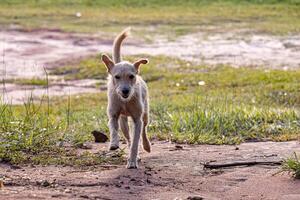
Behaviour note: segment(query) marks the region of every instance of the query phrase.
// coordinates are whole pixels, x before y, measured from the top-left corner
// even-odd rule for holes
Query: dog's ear
[[[133,63],[135,64],[133,64],[137,72],[138,73],[139,73],[139,69],[141,64],[147,64],[149,62],[148,59],[140,59],[135,62]]]
[[[103,54],[101,58],[103,62],[107,68],[107,71],[110,72],[114,66],[115,65],[113,61],[105,54]]]

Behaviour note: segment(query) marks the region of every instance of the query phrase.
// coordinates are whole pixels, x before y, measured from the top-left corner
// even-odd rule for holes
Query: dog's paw
[[[137,161],[129,161],[128,159],[127,166],[126,165],[127,169],[137,169],[138,168],[138,164]]]
[[[109,147],[109,150],[117,150],[119,147],[119,145],[113,144],[112,143]]]

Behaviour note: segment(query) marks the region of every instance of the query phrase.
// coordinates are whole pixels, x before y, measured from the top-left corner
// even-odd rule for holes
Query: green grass
[[[34,78],[30,79],[16,79],[12,81],[12,83],[20,85],[28,85],[43,86],[47,86],[47,84],[48,84],[46,79]]]
[[[0,24],[4,25],[15,24],[20,25],[27,29],[38,28],[46,28],[59,29],[64,31],[87,32],[117,32],[121,29],[127,26],[134,26],[138,35],[145,38],[156,33],[171,36],[175,36],[185,34],[194,31],[222,31],[226,32],[235,29],[249,29],[250,31],[277,34],[282,34],[295,33],[300,31],[300,0],[290,0],[286,1],[274,0],[261,1],[257,0],[239,1],[235,0],[217,1],[200,0],[178,1],[163,1],[153,0],[149,1],[137,0],[121,0],[113,1],[99,0],[93,1],[89,0],[85,1],[79,0],[72,1],[62,0],[58,1],[42,0],[35,0],[23,1],[19,0],[7,1],[0,1]],[[82,16],[79,18],[75,16],[75,12],[81,12]]]
[[[48,84],[46,79],[34,78],[26,79],[22,79],[22,78],[20,79],[10,79],[2,80],[1,79],[0,84],[9,83],[11,83],[19,85],[25,85],[42,86],[47,86],[47,84]]]
[[[85,78],[92,79],[105,79],[107,75],[107,71],[105,67],[104,66],[100,67],[100,61],[101,63],[100,57],[96,57],[89,59],[81,61],[76,65],[69,65],[56,68],[50,72],[51,75],[55,75],[64,76],[64,79],[68,80],[85,79]]]
[[[282,170],[283,172],[287,172],[291,174],[293,174],[291,175],[297,179],[300,179],[300,161],[296,153],[295,152],[294,156],[289,158],[285,160],[284,161],[282,165]]]
[[[299,87],[300,71],[290,71],[238,68],[232,68],[228,66],[207,67],[194,65],[181,60],[160,56],[150,58],[150,64],[142,66],[141,75],[147,80],[150,91],[151,111],[151,122],[149,126],[149,133],[152,138],[165,139],[181,143],[206,144],[235,144],[246,141],[267,139],[275,141],[285,141],[299,138],[300,128],[300,92]],[[106,110],[107,100],[105,91],[101,91],[97,94],[54,98],[48,102],[47,98],[37,104],[30,101],[19,106],[0,104],[0,158],[4,161],[15,163],[31,162],[36,163],[72,163],[76,157],[74,151],[85,142],[93,140],[91,131],[98,130],[108,133]],[[91,58],[73,66],[66,66],[52,73],[63,73],[67,78],[72,79],[96,78],[101,79],[105,76],[106,70],[97,58]],[[106,159],[100,159],[90,154],[78,163],[85,163],[85,159],[92,163],[99,163]],[[60,154],[65,160],[60,162],[56,158]],[[71,146],[71,153],[66,151],[65,145]],[[128,56],[127,60],[134,60]]]
[[[97,56],[92,58],[80,61],[77,65],[69,65],[56,68],[50,71],[50,75],[64,76],[64,79],[68,80],[87,79],[98,79],[102,80],[107,78],[107,69],[102,63],[100,56]],[[144,80],[148,81],[154,81],[158,80],[163,77],[162,70],[157,70],[156,68],[161,67],[165,67],[169,65],[168,62],[172,64],[172,67],[179,66],[180,62],[182,64],[185,62],[178,59],[174,61],[174,59],[168,58],[161,56],[159,56],[152,60],[150,66],[143,66],[144,77],[143,75]],[[126,58],[133,63],[135,58],[131,57]],[[140,58],[147,56],[145,55],[140,55]],[[154,68],[151,66],[156,66]]]
[[[14,106],[3,104],[0,107],[0,161],[15,164],[23,163],[44,164],[75,165],[84,166],[107,163],[122,163],[124,159],[122,151],[114,154],[108,154],[104,152],[96,154],[90,153],[89,151],[79,154],[76,148],[86,141],[92,140],[91,132],[94,128],[103,130],[107,128],[103,120],[105,114],[103,106],[99,108],[100,113],[96,112],[92,112],[85,110],[84,105],[80,106],[71,106],[71,98],[52,100],[48,105],[48,99],[45,98],[36,104],[30,98],[24,105]]]

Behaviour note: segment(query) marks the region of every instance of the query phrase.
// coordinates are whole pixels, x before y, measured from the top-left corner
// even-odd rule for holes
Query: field
[[[6,26],[12,24],[21,25],[23,29],[41,28],[54,29],[58,28],[64,31],[87,32],[115,32],[126,26],[133,26],[138,30],[136,34],[140,35],[157,33],[159,34],[166,33],[177,36],[188,33],[192,31],[215,30],[213,29],[229,31],[233,29],[250,29],[255,32],[262,33],[285,34],[295,33],[300,31],[299,12],[299,6],[300,2],[297,0],[267,0],[263,1],[255,0],[241,1],[231,0],[219,1],[197,0],[190,0],[186,2],[179,1],[162,1],[154,0],[146,1],[134,0],[128,1],[124,0],[110,1],[97,0],[93,1],[89,0],[85,1],[79,0],[72,1],[60,0],[54,2],[49,0],[29,0],[25,2],[20,0],[7,1],[3,0],[0,4],[0,23]],[[78,11],[82,17],[75,17]]]
[[[269,176],[279,171],[278,167],[264,168],[260,166],[232,171],[225,169],[208,172],[198,168],[203,167],[202,162],[221,161],[233,161],[237,159],[272,158],[271,161],[283,161],[282,170],[291,172],[294,177],[299,178],[299,161],[297,155],[299,151],[300,115],[300,71],[298,38],[300,30],[300,1],[296,0],[239,1],[235,0],[217,1],[196,0],[182,1],[132,0],[103,1],[63,0],[55,1],[46,0],[10,1],[2,0],[0,4],[0,25],[4,36],[12,33],[23,34],[24,38],[18,40],[20,46],[29,44],[28,38],[45,36],[58,43],[53,43],[53,49],[60,44],[81,42],[73,57],[67,54],[59,61],[49,49],[49,58],[43,63],[50,63],[51,67],[38,69],[47,74],[34,76],[9,71],[9,67],[14,68],[9,62],[5,63],[5,58],[11,59],[9,52],[2,51],[1,87],[3,100],[0,106],[0,167],[6,172],[0,173],[0,190],[3,182],[7,197],[16,198],[31,198],[32,193],[48,197],[52,195],[47,188],[53,190],[57,198],[111,198],[112,193],[106,192],[104,196],[93,196],[97,187],[104,191],[108,187],[122,197],[119,187],[125,194],[124,199],[130,198],[130,194],[138,198],[138,186],[147,190],[147,186],[151,185],[156,189],[149,191],[153,199],[162,191],[162,199],[170,194],[164,190],[164,184],[168,185],[172,198],[201,193],[213,197],[214,183],[229,185],[231,189],[224,189],[232,199],[238,198],[241,193],[247,193],[249,200],[253,196],[245,191],[240,176],[245,175],[245,186],[259,180],[258,185],[270,184],[266,180],[274,181],[274,186],[286,189],[273,194],[261,194],[277,199],[284,198],[299,186],[299,182],[289,185],[289,178]],[[147,83],[150,91],[150,108],[151,120],[148,128],[154,151],[153,156],[142,154],[142,167],[136,173],[125,171],[124,167],[128,151],[125,147],[116,152],[106,151],[107,145],[95,144],[91,131],[98,130],[108,135],[106,108],[107,102],[105,81],[107,74],[106,69],[100,61],[99,52],[95,51],[80,56],[83,50],[98,43],[109,46],[114,35],[129,25],[133,28],[128,45],[135,53],[125,54],[124,59],[132,61],[140,57],[148,57],[150,64],[142,66],[141,75]],[[274,52],[268,57],[263,54],[260,58],[266,65],[251,60],[251,65],[242,58],[235,64],[221,62],[217,54],[212,59],[205,55],[200,58],[196,53],[191,60],[181,56],[172,56],[165,50],[165,54],[139,54],[139,41],[145,43],[145,48],[152,49],[156,42],[163,41],[162,45],[173,42],[179,47],[181,43],[177,43],[184,36],[197,37],[196,33],[202,33],[204,38],[211,35],[221,37],[228,33],[232,33],[231,37],[222,38],[225,42],[237,40],[237,48],[252,48],[260,45],[246,46],[239,45],[241,41],[251,44],[252,36],[263,37],[271,47],[263,52]],[[69,92],[69,95],[52,95],[52,88],[75,85],[87,81],[92,81],[91,85],[78,87],[83,90],[90,86],[93,92]],[[28,95],[21,104],[5,101],[6,96],[13,96],[28,89],[46,91],[42,96]],[[100,177],[101,180],[83,178],[85,186],[79,185],[80,173],[86,172]],[[22,168],[28,173],[34,173],[41,182],[26,179],[21,173]],[[31,56],[47,55],[48,51],[35,53],[35,46],[29,46]],[[200,180],[209,184],[205,189],[198,191],[197,185]],[[282,64],[276,59],[285,54],[288,61]],[[55,178],[49,183],[48,170],[55,172]],[[58,174],[68,174],[68,170],[75,173],[69,179]],[[10,188],[18,190],[18,194],[10,196]],[[181,184],[190,184],[190,191]],[[222,194],[218,191],[215,198],[221,198]],[[40,172],[34,172],[32,167],[39,168]],[[206,61],[210,59],[217,61],[212,64]],[[164,154],[169,156],[169,164],[165,159]],[[43,193],[39,194],[35,192],[42,188]],[[135,180],[127,183],[127,177]],[[262,54],[257,49],[253,54]],[[9,171],[12,167],[17,169],[13,172]],[[87,191],[76,189],[86,187]],[[146,192],[143,199],[149,199]],[[226,59],[234,58],[226,54]],[[235,185],[239,185],[240,190],[235,189]],[[115,173],[120,176],[111,177]],[[43,185],[46,179],[48,185]],[[198,177],[192,182],[194,176]]]
[[[293,139],[297,139],[299,131],[299,85],[300,73],[296,71],[266,70],[240,68],[236,69],[226,66],[212,67],[198,66],[187,67],[185,62],[163,57],[152,57],[149,65],[143,67],[142,74],[151,89],[151,112],[152,118],[149,132],[153,138],[166,139],[180,143],[205,144],[237,144],[241,142],[254,140],[261,141],[267,139],[275,141],[285,141]],[[37,156],[41,156],[41,151],[45,150],[48,152],[51,147],[57,148],[56,141],[69,142],[76,146],[92,140],[91,130],[100,130],[107,133],[106,101],[106,92],[102,91],[98,94],[93,94],[82,96],[74,96],[55,98],[49,102],[46,97],[36,105],[30,99],[21,106],[12,106],[5,104],[1,106],[1,132],[10,133],[1,135],[4,143],[12,144],[1,151],[5,160],[17,162],[23,160],[31,161],[27,156],[32,156],[27,152],[40,152]],[[51,73],[58,74],[64,73],[67,79],[90,78],[104,78],[106,73],[105,66],[98,66],[98,58],[92,58],[76,66],[70,66],[59,68]],[[78,69],[78,73],[68,74],[69,68]],[[159,63],[167,63],[173,68],[161,67]]]

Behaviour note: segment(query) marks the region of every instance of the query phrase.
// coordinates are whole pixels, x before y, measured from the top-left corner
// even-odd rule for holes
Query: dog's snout
[[[129,94],[130,90],[127,88],[126,88],[122,89],[122,91],[123,95],[127,96]]]

